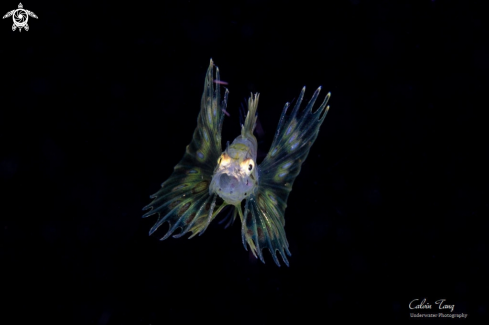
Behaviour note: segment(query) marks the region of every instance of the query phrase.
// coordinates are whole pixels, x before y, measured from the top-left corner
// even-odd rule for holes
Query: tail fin
[[[244,138],[248,134],[252,136],[253,136],[253,132],[256,125],[257,117],[257,109],[259,97],[259,93],[257,93],[253,95],[248,99],[248,113],[247,113],[244,125],[242,126],[242,130],[241,134]]]

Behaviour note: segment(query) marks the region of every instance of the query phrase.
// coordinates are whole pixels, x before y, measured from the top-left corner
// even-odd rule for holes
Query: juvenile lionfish
[[[318,88],[304,110],[298,114],[305,90],[304,86],[290,115],[287,115],[289,103],[285,104],[271,148],[261,164],[257,166],[257,140],[253,134],[256,125],[259,94],[252,94],[248,101],[248,111],[239,136],[222,151],[221,142],[221,132],[229,91],[225,89],[224,98],[221,102],[219,70],[211,59],[206,75],[200,110],[197,120],[197,127],[182,159],[175,167],[169,179],[161,185],[161,190],[149,197],[154,200],[142,210],[149,210],[143,217],[159,214],[159,218],[148,234],[152,235],[164,222],[169,222],[169,229],[161,240],[166,239],[180,227],[181,232],[172,237],[178,238],[190,231],[192,234],[189,238],[204,232],[210,223],[224,207],[229,205],[234,209],[230,223],[239,215],[242,225],[242,239],[245,250],[247,242],[253,253],[264,263],[262,248],[268,248],[276,264],[280,266],[276,253],[277,249],[285,264],[289,265],[285,252],[290,256],[284,228],[286,203],[294,181],[316,138],[329,109],[326,105],[330,97],[329,92],[320,106],[314,113],[312,109],[321,89]],[[245,201],[243,213],[241,201]]]

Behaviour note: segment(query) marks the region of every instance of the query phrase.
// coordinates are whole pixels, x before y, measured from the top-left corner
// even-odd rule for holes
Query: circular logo
[[[13,14],[13,18],[14,24],[18,27],[23,27],[27,24],[28,18],[27,12],[23,9],[17,9]]]

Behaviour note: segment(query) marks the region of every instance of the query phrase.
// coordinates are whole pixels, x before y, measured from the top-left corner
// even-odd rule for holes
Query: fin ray
[[[166,239],[180,227],[183,231],[173,236],[180,237],[189,231],[193,233],[191,237],[197,233],[203,233],[210,221],[208,217],[209,211],[209,201],[211,197],[209,193],[209,186],[218,159],[222,151],[221,138],[221,133],[229,90],[226,89],[223,100],[221,100],[219,69],[215,66],[211,58],[206,74],[203,93],[201,99],[201,108],[197,120],[197,125],[190,143],[187,147],[184,155],[167,180],[163,182],[159,191],[151,196],[152,202],[143,208],[148,211],[142,217],[148,217],[154,214],[158,214],[158,220],[150,230],[150,234],[156,231],[163,223],[168,222],[171,226],[162,239]]]

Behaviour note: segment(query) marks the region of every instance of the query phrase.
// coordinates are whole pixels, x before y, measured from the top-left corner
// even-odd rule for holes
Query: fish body
[[[248,101],[248,112],[239,136],[222,152],[221,133],[223,119],[226,112],[228,93],[227,88],[221,101],[219,70],[211,60],[207,71],[201,103],[201,108],[191,143],[187,147],[184,156],[175,167],[169,179],[164,182],[158,192],[151,196],[153,201],[143,209],[148,211],[142,217],[158,214],[159,218],[150,231],[150,235],[165,222],[169,223],[169,229],[162,240],[173,234],[178,229],[182,229],[172,237],[179,238],[188,232],[192,233],[191,238],[197,234],[202,234],[210,223],[224,207],[230,205],[234,208],[230,223],[239,215],[242,225],[242,238],[245,249],[249,245],[254,255],[264,262],[262,250],[268,248],[276,264],[280,266],[277,256],[277,250],[286,265],[289,265],[286,255],[291,256],[284,229],[286,203],[294,181],[316,138],[320,127],[329,109],[326,105],[330,96],[329,92],[319,107],[314,113],[312,109],[321,89],[318,88],[304,110],[298,113],[305,91],[304,87],[291,113],[288,115],[289,102],[285,106],[272,145],[268,154],[260,165],[256,164],[258,144],[253,132],[256,126],[259,94],[252,95]]]
[[[242,201],[251,195],[253,195],[258,187],[258,173],[256,168],[257,152],[257,141],[253,133],[256,121],[256,111],[259,95],[249,98],[249,110],[241,133],[221,155],[217,162],[217,166],[213,175],[209,190],[211,194],[216,193],[227,203],[235,206],[240,205]]]

